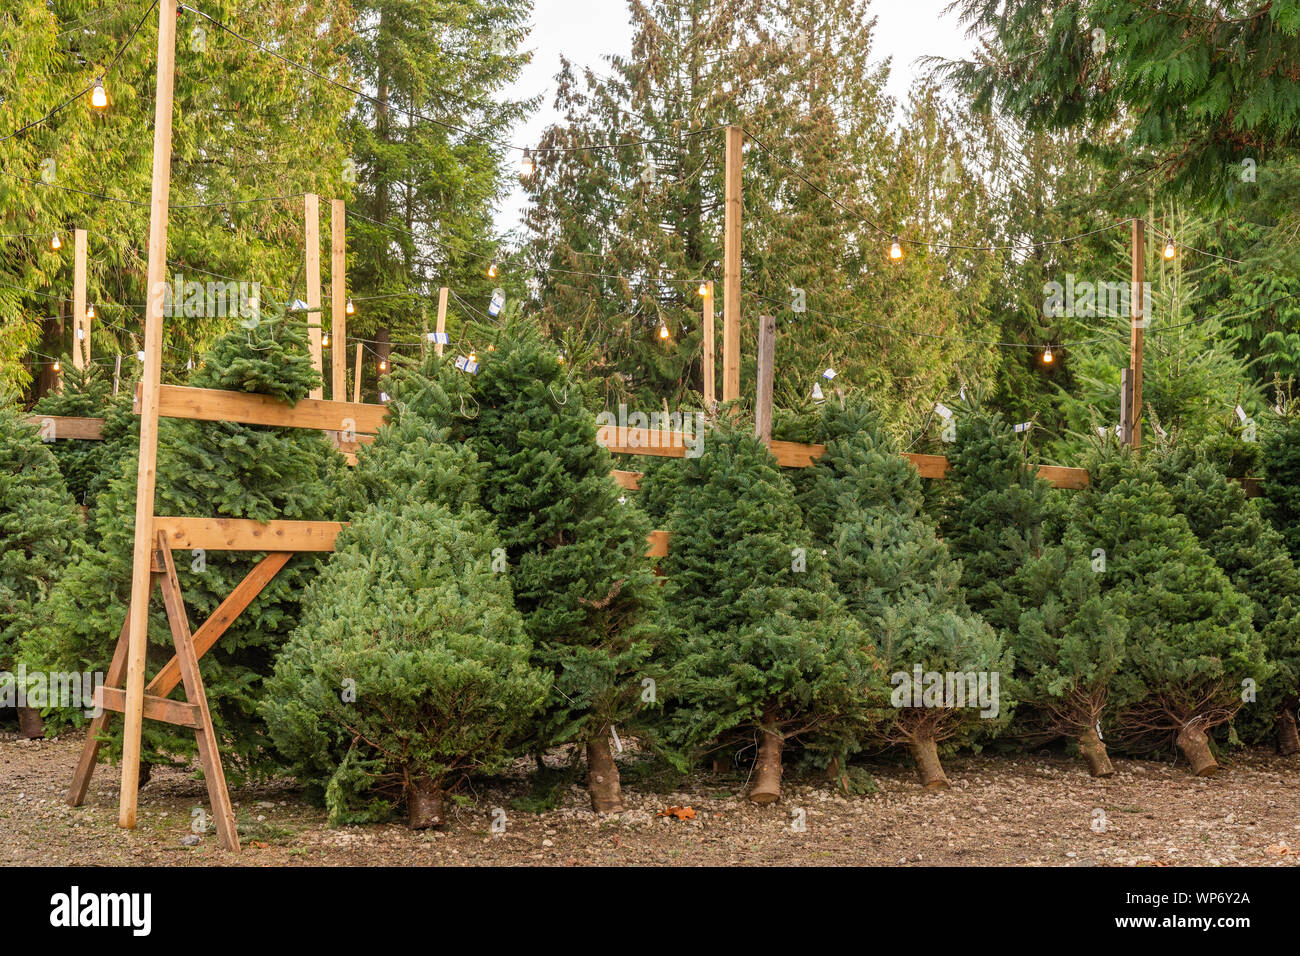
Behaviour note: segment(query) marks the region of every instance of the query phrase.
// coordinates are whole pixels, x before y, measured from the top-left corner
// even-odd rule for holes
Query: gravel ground
[[[1116,758],[1117,775],[1107,781],[1092,780],[1078,761],[1056,754],[954,758],[945,763],[955,788],[946,792],[923,792],[909,767],[881,762],[864,766],[874,780],[874,793],[844,798],[813,779],[788,781],[783,801],[763,808],[743,801],[744,774],[702,772],[679,791],[654,792],[625,782],[626,813],[602,818],[589,810],[583,790],[572,786],[552,811],[534,814],[510,809],[510,800],[526,792],[524,780],[498,780],[455,809],[446,831],[413,832],[400,825],[328,827],[323,812],[306,804],[289,781],[232,792],[245,852],[237,857],[219,849],[211,832],[189,847],[191,813],[207,801],[202,783],[184,771],[158,768],[140,796],[139,826],[130,832],[116,825],[117,768],[100,765],[85,806],[71,809],[62,800],[81,746],[80,735],[45,741],[22,741],[0,734],[0,864],[11,865],[606,865],[1072,865],[1076,866],[1295,865],[1300,861],[1300,760],[1255,751],[1233,755],[1215,779],[1192,779],[1182,766]],[[673,805],[694,810],[693,819],[659,815]],[[504,808],[504,833],[492,833],[493,808]]]

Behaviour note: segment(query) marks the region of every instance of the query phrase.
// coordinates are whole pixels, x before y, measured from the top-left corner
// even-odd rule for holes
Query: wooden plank
[[[1144,302],[1145,262],[1145,221],[1134,218],[1132,226],[1131,263],[1132,270],[1131,307],[1132,311],[1131,338],[1132,395],[1130,408],[1131,444],[1134,449],[1140,448],[1143,392],[1144,313],[1149,304]]]
[[[145,718],[193,729],[197,729],[201,726],[197,707],[185,702],[171,700],[146,693],[144,697],[143,712]],[[126,705],[126,695],[123,689],[106,686],[96,688],[95,702],[107,712],[123,713]]]
[[[308,193],[304,198],[305,232],[305,252],[306,292],[308,309],[307,320],[309,347],[314,369],[323,377],[321,314],[320,244],[319,221],[319,196]],[[309,397],[318,400],[323,398],[323,385],[311,390]]]
[[[353,403],[358,405],[361,401],[362,385],[362,371],[363,343],[358,342],[356,348],[355,370],[353,388]]]
[[[779,441],[774,440],[770,444],[770,449],[780,465],[787,467],[810,467],[816,459],[825,453],[826,449],[824,445],[816,444],[807,444]]]
[[[435,330],[438,334],[439,341],[435,345],[435,353],[441,357],[444,353],[444,345],[441,340],[441,336],[446,330],[446,321],[449,291],[449,287],[440,287]]]
[[[270,552],[242,580],[192,636],[192,643],[197,657],[201,659],[216,643],[230,626],[293,556],[293,552]],[[178,658],[174,655],[159,671],[145,689],[147,693],[166,698],[181,681],[181,672]]]
[[[1038,476],[1056,487],[1076,490],[1088,487],[1090,482],[1090,476],[1086,469],[1056,466],[1042,465],[1038,467]]]
[[[59,416],[28,415],[25,419],[27,423],[41,429],[50,428],[50,433],[55,440],[75,439],[90,440],[102,440],[104,419],[100,418]],[[53,423],[48,427],[46,423]]]
[[[632,471],[616,470],[612,470],[611,475],[619,486],[628,490],[639,490],[642,473]]]
[[[658,429],[642,428],[630,428],[621,426],[607,425],[598,427],[597,442],[615,453],[684,458],[688,447],[684,433]]]
[[[160,388],[159,414],[164,417],[214,421],[229,421],[247,424],[332,430],[349,430],[364,434],[375,434],[384,423],[388,410],[386,405],[304,399],[292,406],[266,395],[179,386],[165,385]]]
[[[941,479],[945,477],[950,466],[946,457],[939,455],[905,453],[904,457],[908,458],[916,468],[922,478],[935,479]]]
[[[740,339],[740,323],[742,216],[742,175],[743,131],[739,126],[727,126],[725,142],[725,185],[724,232],[723,401],[733,401],[739,397]]]
[[[223,848],[237,853],[240,848],[233,811],[230,802],[216,736],[211,720],[204,687],[198,665],[198,657],[193,646],[173,560],[164,535],[160,534],[157,541],[167,570],[160,578],[187,700],[197,711],[196,741],[219,840]]]
[[[73,351],[74,367],[78,369],[86,369],[90,359],[89,323],[86,319],[87,251],[87,233],[85,229],[74,229],[74,271],[73,294]]]
[[[706,284],[703,306],[702,347],[702,382],[705,410],[712,412],[716,404],[716,384],[715,380],[716,366],[715,343],[714,282],[710,279]]]
[[[346,304],[347,300],[346,277],[346,209],[344,200],[332,200],[331,205],[331,265],[330,269],[332,318],[331,361],[331,398],[336,401],[346,401],[347,350],[346,345]]]
[[[171,3],[159,3],[155,108],[146,286],[147,299],[141,400],[138,404],[141,415],[134,534],[131,599],[128,614],[128,650],[126,668],[126,699],[119,804],[119,826],[134,829],[136,820],[146,658],[148,643],[148,599],[151,589],[153,538],[153,517],[158,439],[159,393],[161,369],[172,147],[172,130],[177,8]]]
[[[68,805],[75,807],[83,804],[96,764],[100,743],[98,738],[107,725],[109,712],[102,711],[90,720],[82,750],[65,800]],[[124,681],[129,640],[128,636],[129,614],[124,620],[114,654],[105,677],[105,686],[119,689]]]
[[[152,521],[155,534],[165,534],[169,549],[179,550],[290,551],[333,552],[335,538],[345,525],[341,522],[276,520],[265,523],[247,519],[158,516]]]
[[[647,540],[649,547],[647,553],[647,557],[661,557],[666,556],[668,552],[670,533],[666,531],[656,530],[650,533]]]
[[[775,354],[775,316],[765,315],[759,318],[757,366],[755,437],[770,447],[772,439],[774,362]]]

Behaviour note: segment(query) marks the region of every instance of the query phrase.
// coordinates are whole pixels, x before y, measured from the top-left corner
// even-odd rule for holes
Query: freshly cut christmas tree
[[[1257,700],[1249,700],[1233,724],[1240,734],[1254,743],[1275,732],[1279,752],[1285,755],[1300,753],[1295,714],[1300,698],[1300,576],[1279,532],[1269,523],[1239,485],[1208,461],[1193,463],[1195,455],[1173,453],[1158,464],[1179,513],[1185,517],[1193,533],[1238,590],[1254,602],[1254,625],[1264,641],[1267,657],[1276,670],[1258,690]]]
[[[64,372],[61,390],[43,396],[32,408],[32,414],[42,416],[103,418],[110,399],[110,386],[95,365],[83,369],[69,368]],[[51,447],[67,486],[77,503],[87,508],[93,508],[98,491],[102,484],[100,477],[106,467],[109,450],[103,440],[74,439],[58,436],[56,424]]]
[[[875,654],[895,685],[896,720],[881,732],[881,739],[910,749],[927,789],[950,786],[939,759],[939,746],[954,747],[994,735],[1010,721],[1011,707],[1001,694],[1003,676],[1010,676],[1012,662],[995,630],[968,609],[958,583],[962,569],[936,535],[934,522],[922,513],[923,491],[917,470],[900,455],[896,444],[877,428],[874,416],[858,405],[845,409],[828,405],[819,438],[826,444],[826,453],[797,477],[800,500],[815,547],[826,549],[831,575],[849,609],[874,641]]]
[[[320,431],[162,418],[160,422],[155,513],[176,516],[324,520],[336,517],[330,488],[346,465]],[[94,518],[98,537],[94,546],[83,546],[51,595],[43,622],[23,648],[28,660],[48,669],[106,671],[130,601],[136,474],[135,459],[128,454],[121,463],[122,471],[100,495]],[[294,556],[199,662],[228,774],[237,782],[249,773],[269,772],[276,766],[257,710],[263,678],[271,672],[275,654],[296,624],[302,591],[320,565],[317,555]],[[266,317],[254,329],[238,328],[222,336],[189,382],[195,386],[268,395],[294,404],[320,381],[308,353],[303,328]],[[204,621],[264,555],[245,552],[194,551],[176,563],[190,621]],[[156,721],[144,722],[144,764],[162,763],[194,751],[193,735]],[[150,604],[150,673],[171,657],[174,646],[160,599]],[[120,752],[120,731],[100,751],[111,758]],[[130,431],[117,436],[124,448],[132,442]]]
[[[1266,432],[1262,448],[1264,477],[1260,487],[1267,502],[1266,514],[1281,533],[1294,561],[1300,562],[1300,415],[1293,410],[1291,414],[1278,422]]]
[[[552,675],[529,665],[530,646],[506,576],[492,566],[499,544],[491,519],[477,504],[474,457],[462,444],[449,445],[434,424],[409,416],[382,429],[375,443],[361,451],[354,480],[360,504],[322,573],[307,589],[301,623],[280,654],[261,707],[273,739],[311,793],[324,799],[334,823],[381,820],[402,803],[412,828],[431,827],[445,822],[445,795],[471,774],[498,769],[515,753],[549,691]]]
[[[1173,739],[1197,775],[1210,775],[1219,768],[1209,745],[1209,731],[1231,720],[1242,706],[1244,691],[1267,680],[1273,668],[1266,662],[1263,643],[1253,625],[1253,603],[1236,589],[1197,540],[1152,466],[1125,449],[1104,448],[1088,461],[1090,487],[1076,494],[1070,520],[1081,549],[1098,550],[1105,561],[1104,594],[1128,624],[1127,663],[1111,682],[1120,699],[1128,702],[1114,717],[1121,742],[1134,749],[1156,749]]]
[[[14,672],[20,639],[30,632],[38,618],[43,603],[65,569],[75,543],[82,538],[82,522],[60,474],[56,460],[35,427],[26,423],[17,408],[8,403],[0,404],[0,710],[16,705],[19,690]],[[39,712],[25,705],[18,711],[23,736],[39,736],[43,730]]]
[[[537,723],[537,749],[573,742],[586,751],[591,804],[599,813],[622,810],[620,779],[611,751],[612,734],[643,717],[641,680],[657,636],[653,624],[658,595],[652,561],[646,555],[650,522],[611,478],[612,455],[596,442],[596,418],[582,382],[573,376],[533,322],[512,317],[500,331],[493,351],[480,353],[481,369],[474,376],[432,356],[422,369],[394,376],[389,390],[395,404],[449,426],[448,440],[467,442],[482,464],[481,502],[498,527],[514,598],[533,646],[532,663],[554,674],[553,690]]]
[[[681,489],[670,518],[671,546],[661,565],[666,576],[663,620],[667,673],[663,695],[669,714],[666,738],[683,770],[706,749],[739,734],[757,741],[757,762],[749,799],[760,804],[780,799],[783,748],[795,739],[825,765],[848,757],[880,719],[885,696],[882,666],[873,653],[871,636],[844,607],[831,580],[826,561],[804,525],[792,488],[768,449],[748,433],[724,424],[707,436],[701,457],[685,460]]]

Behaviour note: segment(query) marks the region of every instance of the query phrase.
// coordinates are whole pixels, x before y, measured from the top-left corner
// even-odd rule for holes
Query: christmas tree
[[[791,486],[767,448],[741,428],[724,424],[707,435],[701,457],[685,460],[682,486],[669,521],[671,546],[661,565],[666,576],[663,623],[665,635],[667,725],[665,736],[683,770],[706,748],[740,735],[758,740],[755,780],[748,797],[757,803],[779,800],[784,746],[797,740],[824,765],[845,759],[879,720],[884,697],[881,663],[873,656],[871,637],[845,608],[835,590],[824,556],[805,527]]]
[[[1293,413],[1279,421],[1266,432],[1262,450],[1264,474],[1261,490],[1266,500],[1266,514],[1281,533],[1294,561],[1300,561],[1300,414]]]
[[[1234,718],[1248,689],[1261,684],[1272,673],[1253,623],[1253,603],[1237,590],[1198,541],[1149,462],[1111,444],[1096,451],[1087,463],[1092,483],[1075,497],[1070,517],[1078,548],[1104,559],[1103,595],[1128,622],[1127,662],[1111,683],[1124,705],[1114,718],[1122,743],[1134,749],[1156,749],[1173,738],[1197,775],[1212,775],[1218,766],[1209,746],[1208,732]]]
[[[533,645],[532,664],[554,673],[554,686],[535,733],[538,749],[575,741],[586,752],[591,803],[599,813],[622,810],[619,776],[609,745],[617,724],[635,722],[641,714],[642,671],[654,645],[653,615],[659,593],[646,543],[651,523],[610,477],[612,456],[596,442],[596,418],[584,385],[543,340],[534,322],[511,318],[500,331],[493,349],[480,354],[481,370],[471,375],[432,355],[421,369],[394,375],[389,390],[394,404],[447,425],[449,441],[465,441],[482,462],[481,502],[498,526],[515,601]]]
[[[83,524],[58,470],[57,462],[36,428],[26,423],[16,407],[6,402],[0,405],[0,710],[17,705],[19,688],[14,674],[19,640],[33,628],[45,600],[63,572],[75,542],[81,539]],[[24,736],[40,736],[41,726],[39,710],[25,705],[18,712]]]
[[[67,417],[103,418],[110,398],[110,384],[102,377],[98,366],[91,365],[86,369],[69,368],[64,372],[61,391],[49,393],[36,402],[31,411],[33,415]],[[93,508],[107,460],[108,450],[103,440],[69,439],[57,436],[57,425],[51,447],[67,486],[77,503],[87,508]]]
[[[382,429],[374,444],[361,450],[354,480],[360,504],[322,573],[307,589],[301,623],[280,654],[261,706],[273,740],[313,795],[324,799],[334,823],[383,819],[397,803],[405,803],[410,826],[421,828],[444,823],[444,795],[470,774],[498,769],[515,751],[550,689],[551,674],[529,666],[530,647],[503,566],[493,564],[501,549],[490,517],[477,505],[473,456],[462,444],[446,445],[444,434],[428,421],[409,416]]]
[[[894,683],[897,718],[881,735],[885,741],[910,748],[927,788],[944,788],[949,785],[939,760],[938,745],[956,746],[993,735],[1010,720],[1011,708],[1000,696],[1002,675],[1010,675],[1011,660],[996,632],[968,609],[958,583],[962,569],[937,537],[933,522],[922,513],[923,493],[917,470],[901,456],[895,443],[878,430],[876,417],[859,405],[845,409],[828,404],[820,437],[827,451],[798,476],[799,497],[815,546],[826,549],[831,574],[849,609],[875,641],[875,653]],[[924,683],[935,684],[930,675],[941,675],[954,698],[925,693]],[[958,685],[962,689],[960,705],[954,700]]]
[[[345,464],[320,431],[162,418],[160,422],[155,513],[176,516],[321,520],[335,517],[330,488]],[[23,647],[28,660],[46,669],[107,670],[130,600],[136,473],[133,459],[100,495],[95,517],[97,540],[94,546],[83,546],[51,595],[44,620]],[[275,766],[257,709],[263,677],[270,673],[276,651],[296,624],[302,590],[321,564],[318,556],[295,555],[233,623],[200,664],[227,771],[236,782],[249,772],[266,772]],[[266,317],[252,328],[237,328],[223,335],[189,382],[196,387],[234,390],[271,396],[294,404],[320,380],[311,363],[303,327]],[[259,553],[195,550],[176,565],[190,621],[204,621],[262,557]],[[194,751],[193,735],[154,720],[144,723],[143,761],[158,764]],[[150,605],[150,672],[172,656],[173,644],[161,600]],[[120,733],[101,752],[114,757],[120,746]],[[117,440],[123,448],[132,444],[131,431],[122,431]]]
[[[1196,462],[1195,452],[1167,454],[1157,465],[1172,495],[1176,509],[1186,518],[1191,530],[1237,589],[1254,603],[1253,623],[1263,640],[1270,663],[1277,669],[1259,689],[1258,699],[1249,701],[1233,725],[1248,740],[1257,741],[1274,731],[1280,753],[1288,755],[1300,752],[1295,715],[1300,691],[1300,575],[1278,531],[1270,525],[1237,482],[1232,481],[1210,461]]]

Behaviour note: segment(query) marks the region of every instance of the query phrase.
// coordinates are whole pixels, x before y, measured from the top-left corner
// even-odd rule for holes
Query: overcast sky
[[[631,31],[626,0],[534,0],[533,30],[527,45],[535,54],[510,94],[521,98],[543,93],[543,106],[513,133],[512,140],[522,145],[537,142],[542,131],[556,118],[552,106],[555,78],[562,54],[579,66],[589,66],[603,71],[604,54],[625,53],[630,49]],[[942,12],[951,0],[873,0],[871,9],[878,22],[872,51],[880,59],[893,59],[889,92],[902,101],[913,79],[921,72],[917,59],[929,55],[953,58],[967,55],[972,47],[955,18]],[[525,199],[519,190],[503,204],[497,215],[497,230],[505,232],[518,226]]]

